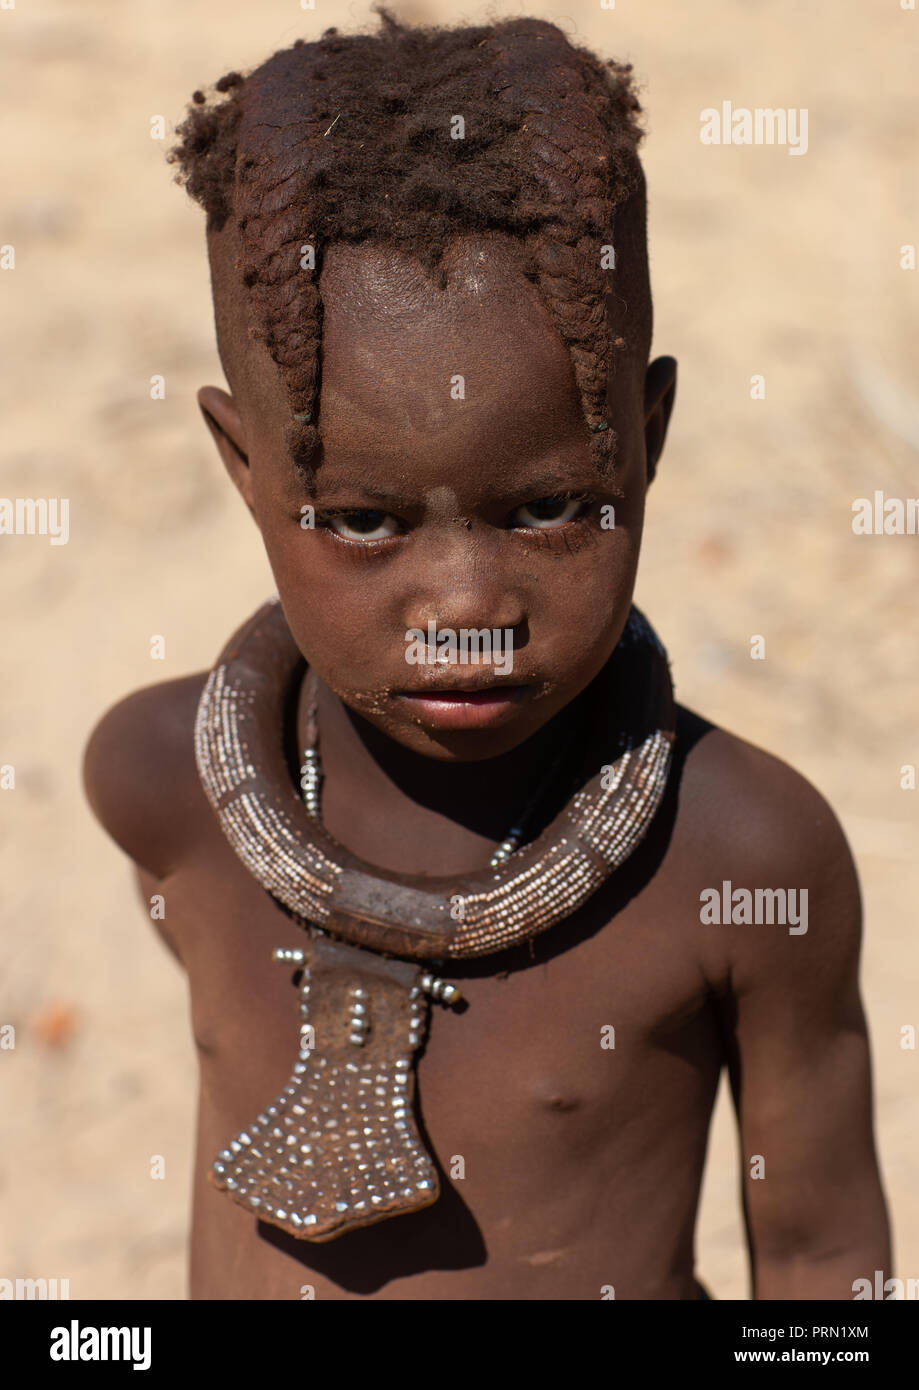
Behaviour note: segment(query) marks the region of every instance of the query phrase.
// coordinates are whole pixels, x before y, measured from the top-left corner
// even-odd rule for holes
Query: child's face
[[[247,374],[239,413],[227,394],[205,387],[198,399],[234,445],[217,434],[218,446],[261,531],[289,627],[303,655],[344,703],[402,745],[437,759],[468,760],[496,756],[522,743],[585,688],[608,660],[627,621],[639,553],[646,484],[646,426],[651,453],[658,452],[672,395],[672,365],[658,370],[651,409],[638,371],[622,366],[609,386],[607,417],[617,436],[615,470],[601,478],[590,462],[587,430],[569,356],[536,292],[500,243],[458,242],[447,258],[448,289],[436,290],[408,259],[383,248],[333,246],[325,259],[320,286],[324,305],[320,426],[325,454],[309,491],[282,447],[289,411],[276,367]],[[490,652],[480,639],[464,650],[463,629],[497,632]],[[440,643],[429,652],[408,634],[431,624]]]

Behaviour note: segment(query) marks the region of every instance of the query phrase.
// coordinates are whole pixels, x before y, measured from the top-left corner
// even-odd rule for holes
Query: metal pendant
[[[460,997],[454,987],[433,979],[414,963],[382,957],[324,936],[313,937],[307,951],[278,949],[274,960],[304,967],[300,993],[300,1051],[290,1079],[279,1096],[221,1152],[208,1175],[211,1183],[259,1218],[307,1241],[322,1242],[383,1219],[427,1207],[438,1199],[440,1188],[436,1169],[419,1136],[413,1113],[415,1082],[413,1056],[422,1040],[429,1010],[426,992],[449,1003]]]

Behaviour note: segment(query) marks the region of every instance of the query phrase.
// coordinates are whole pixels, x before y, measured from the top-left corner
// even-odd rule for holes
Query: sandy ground
[[[193,400],[199,384],[222,381],[213,340],[201,214],[172,183],[163,156],[192,89],[334,23],[350,31],[370,20],[366,5],[322,0],[305,13],[291,0],[229,6],[210,0],[43,2],[0,10],[0,144],[5,154],[0,244],[16,246],[15,270],[2,272],[2,495],[70,498],[70,542],[56,547],[40,536],[1,537],[3,725],[0,762],[16,767],[16,789],[0,791],[3,930],[0,1024],[15,1025],[15,1050],[0,1050],[0,1277],[69,1277],[72,1297],[183,1298],[195,1083],[184,980],[146,923],[124,859],[95,825],[80,793],[80,752],[98,715],[125,692],[210,665],[229,631],[274,589],[256,533],[224,477]],[[613,10],[573,0],[564,16],[543,5],[398,5],[403,18],[473,23],[517,13],[549,17],[604,55],[633,60],[645,86],[657,348],[681,359],[680,397],[663,465],[650,502],[638,598],[669,646],[682,700],[789,760],[825,791],[851,836],[867,906],[863,983],[873,1040],[878,1135],[901,1275],[919,1276],[917,1052],[900,1048],[903,1025],[917,1025],[917,791],[900,789],[900,767],[919,763],[916,536],[853,536],[850,510],[855,497],[917,495],[916,273],[899,268],[900,246],[919,241],[916,165],[919,14],[886,4],[620,0]],[[711,1141],[698,1236],[699,1270],[719,1298],[747,1298],[734,1123],[722,1093]],[[735,106],[808,108],[809,150],[797,158],[781,147],[705,147],[699,140],[700,111],[729,98]],[[152,374],[166,375],[166,400],[148,399]],[[750,660],[750,638],[766,637],[766,660]],[[151,1155],[165,1157],[165,1181],[150,1180]],[[765,376],[766,399],[750,399],[752,375]],[[150,659],[150,638],[165,636],[165,660]],[[150,138],[151,118],[165,117],[166,140]]]

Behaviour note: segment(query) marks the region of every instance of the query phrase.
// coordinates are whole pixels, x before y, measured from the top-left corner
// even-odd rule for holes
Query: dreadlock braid
[[[379,240],[407,250],[445,287],[439,262],[458,232],[499,230],[519,240],[524,274],[533,280],[571,356],[595,465],[606,470],[612,461],[616,438],[602,414],[612,355],[626,340],[613,337],[606,306],[608,283],[600,252],[612,242],[614,214],[624,203],[644,221],[644,187],[636,151],[641,137],[629,67],[601,61],[546,22],[529,18],[451,30],[403,27],[381,7],[379,33],[344,37],[331,28],[318,40],[278,52],[246,77],[230,72],[215,85],[228,99],[213,106],[197,91],[168,159],[179,164],[188,193],[206,209],[209,233],[235,214],[242,249],[238,270],[249,291],[250,335],[261,340],[283,374],[292,414],[286,441],[296,465],[308,476],[318,452],[322,310],[319,283],[324,248],[337,241]],[[636,325],[634,350],[648,352],[650,304],[642,244],[641,291],[632,307]]]

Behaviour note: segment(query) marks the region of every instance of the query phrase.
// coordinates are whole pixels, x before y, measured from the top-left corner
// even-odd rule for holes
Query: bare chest
[[[582,920],[571,920],[540,939],[505,974],[487,964],[441,971],[459,986],[466,1002],[462,1011],[432,1003],[425,1040],[418,1054],[416,1109],[422,1136],[441,1175],[442,1197],[433,1207],[322,1246],[285,1240],[208,1186],[203,1177],[217,1153],[276,1097],[290,1077],[299,1049],[298,991],[291,970],[272,961],[273,948],[303,946],[303,930],[250,878],[217,832],[207,850],[163,885],[169,930],[186,964],[201,1084],[193,1253],[193,1297],[295,1297],[304,1279],[324,1297],[360,1296],[369,1267],[376,1271],[365,1292],[377,1297],[501,1297],[508,1286],[524,1297],[594,1297],[593,1285],[623,1278],[608,1269],[611,1240],[631,1278],[672,1278],[675,1290],[691,1279],[691,1250],[685,1244],[700,1180],[708,1122],[722,1058],[692,942],[660,876],[619,911],[598,896]],[[441,1264],[449,1250],[465,1252],[456,1270],[444,1271]],[[648,1186],[668,1194],[666,1203],[642,1204]]]
[[[454,1152],[484,1148],[506,1155],[517,1142],[538,1143],[549,1161],[553,1149],[562,1162],[566,1145],[589,1142],[618,1128],[624,1113],[632,1124],[653,1105],[659,1110],[660,1090],[674,1073],[674,1057],[704,1054],[717,1068],[716,1047],[704,981],[692,951],[693,931],[683,928],[662,885],[656,881],[610,919],[601,895],[580,918],[556,928],[497,972],[490,963],[452,963],[440,972],[460,987],[465,1003],[462,1010],[431,1004],[425,1041],[416,1062],[421,1114],[432,1139]],[[218,837],[213,851],[164,884],[170,930],[188,971],[193,1025],[205,1091],[230,1130],[244,1126],[286,1082],[299,1047],[298,995],[290,968],[273,962],[273,948],[303,946],[303,930],[253,881]]]

